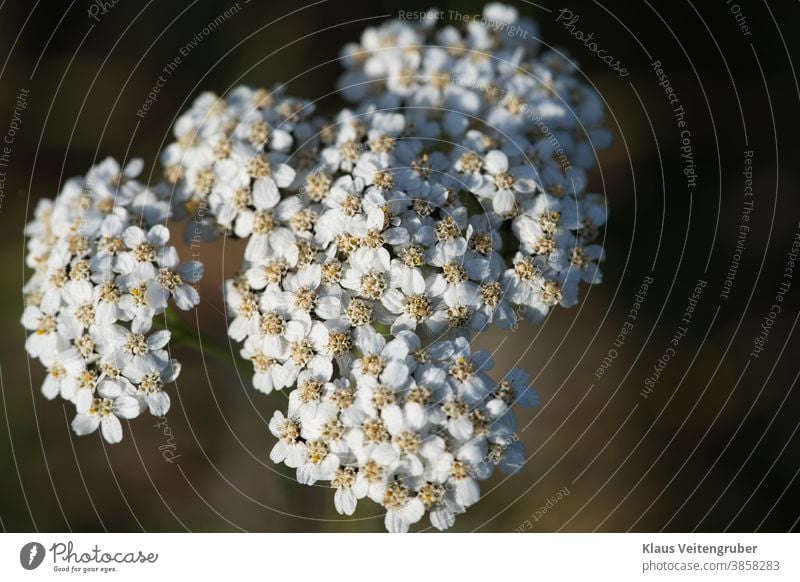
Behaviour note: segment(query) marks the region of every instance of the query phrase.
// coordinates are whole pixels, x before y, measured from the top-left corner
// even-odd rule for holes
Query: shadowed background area
[[[784,277],[798,227],[798,126],[797,41],[787,34],[800,15],[797,3],[679,1],[674,3],[572,2],[566,4],[513,2],[521,12],[539,21],[544,42],[565,48],[606,101],[615,141],[590,176],[590,190],[605,193],[609,206],[603,284],[582,291],[582,304],[570,310],[556,309],[542,326],[482,334],[475,343],[494,352],[498,370],[519,364],[532,374],[543,404],[519,414],[519,432],[529,452],[521,474],[483,483],[483,499],[457,520],[455,531],[651,531],[790,530],[797,527],[800,505],[796,327],[800,276]],[[39,198],[55,196],[66,177],[82,174],[104,156],[144,158],[153,183],[159,180],[158,151],[170,139],[173,120],[201,90],[223,93],[239,83],[268,87],[286,81],[287,93],[317,100],[320,111],[335,112],[344,104],[334,93],[339,48],[373,22],[430,6],[424,2],[271,1],[119,2],[100,4],[77,0],[69,4],[7,2],[0,4],[0,131],[8,144],[0,202],[1,311],[0,524],[4,530],[146,531],[382,531],[382,519],[375,504],[362,503],[352,519],[334,513],[332,489],[295,485],[293,476],[267,459],[273,440],[265,425],[273,410],[285,406],[285,394],[265,396],[250,388],[250,372],[231,358],[176,345],[172,354],[185,364],[177,384],[169,388],[174,406],[162,425],[147,415],[129,424],[123,443],[109,448],[97,435],[78,439],[70,432],[71,406],[46,401],[38,390],[45,371],[25,354],[21,288],[25,279],[23,227]],[[185,318],[204,340],[229,346],[220,283],[238,269],[242,243],[228,240],[203,245],[198,252],[206,267],[200,307]],[[759,357],[750,354],[782,281],[791,282]],[[596,44],[630,71],[622,78],[573,33],[593,33]],[[754,206],[743,220],[746,152],[752,152]],[[163,68],[181,56],[145,115],[137,115]],[[443,12],[479,13],[481,2],[438,2]],[[677,116],[656,69],[663,69],[686,117]],[[698,281],[704,284],[689,322],[683,321]],[[558,12],[565,7],[580,18],[568,29]],[[692,159],[681,148],[689,130]],[[696,187],[683,171],[693,163]],[[673,352],[667,352],[677,331],[681,335]]]

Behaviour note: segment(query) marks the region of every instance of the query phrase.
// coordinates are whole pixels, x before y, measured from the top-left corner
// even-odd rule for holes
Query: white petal
[[[402,292],[397,289],[390,289],[384,293],[381,299],[382,304],[391,312],[397,314],[404,312],[405,297]]]
[[[472,435],[473,431],[473,425],[467,416],[463,416],[455,420],[450,422],[448,428],[450,432],[456,439],[463,440],[469,439]]]
[[[306,454],[305,448],[303,445],[299,445],[295,444],[289,446],[289,452],[286,458],[285,463],[288,467],[293,468],[300,466],[304,462]]]
[[[411,524],[420,520],[424,514],[425,510],[424,505],[419,498],[413,498],[406,503],[399,511],[399,513],[404,520]]]
[[[160,247],[164,245],[169,241],[170,233],[168,229],[163,225],[158,224],[152,227],[148,233],[147,238],[150,243],[157,247]]]
[[[163,348],[169,341],[171,336],[170,332],[167,330],[160,330],[155,332],[147,338],[147,345],[151,350]]]
[[[407,381],[409,372],[408,368],[404,362],[396,360],[391,360],[386,366],[381,374],[381,380],[386,384],[395,387],[400,387]]]
[[[381,418],[390,434],[396,435],[403,431],[404,427],[402,411],[396,403],[383,408],[381,412]]]
[[[279,440],[273,447],[270,453],[270,458],[274,463],[278,464],[283,462],[287,458],[289,451],[289,446],[284,440]]]
[[[336,490],[334,497],[334,502],[336,510],[341,514],[346,515],[352,515],[356,509],[357,501],[355,494],[350,488],[344,488]]]
[[[458,482],[455,489],[456,499],[460,504],[466,507],[476,503],[480,497],[480,490],[477,481],[470,477],[468,477]]]
[[[110,444],[115,444],[120,442],[123,437],[123,433],[121,424],[118,418],[114,415],[106,416],[101,423],[101,432],[105,440]]]
[[[388,532],[393,533],[406,533],[409,528],[409,523],[403,520],[396,511],[388,511],[385,517],[385,527]]]
[[[81,436],[89,434],[95,431],[98,427],[100,423],[99,418],[95,415],[84,413],[82,414],[78,414],[73,420],[71,424],[74,431],[77,435]]]
[[[396,462],[398,458],[398,454],[390,444],[386,443],[379,444],[381,445],[376,446],[371,455],[371,456],[379,465],[388,466]]]
[[[173,298],[177,307],[184,311],[189,310],[199,304],[200,298],[198,291],[193,287],[189,285],[180,285],[175,291]]]
[[[341,301],[337,296],[329,295],[320,298],[318,301],[317,306],[315,311],[318,316],[324,319],[332,319],[338,317],[341,312]]]
[[[77,391],[75,398],[76,409],[79,413],[88,415],[88,412],[92,405],[93,401],[93,394],[91,390],[86,388],[82,388]]]
[[[430,511],[430,519],[433,526],[440,530],[444,530],[453,526],[455,522],[455,516],[452,511],[445,507],[439,507]]]
[[[485,161],[485,165],[488,171],[492,174],[497,174],[506,172],[508,169],[508,160],[505,154],[498,150],[494,150],[487,153]]]
[[[295,177],[295,170],[289,166],[285,164],[281,164],[277,169],[275,173],[275,180],[278,186],[282,188],[288,187],[293,181]]]
[[[147,399],[147,403],[151,414],[155,416],[165,416],[170,407],[170,399],[168,394],[162,390],[160,390]],[[122,413],[120,416],[124,416]]]
[[[271,178],[257,179],[253,186],[252,193],[254,206],[260,210],[266,210],[274,207],[280,200],[280,195],[275,181]]]
[[[121,387],[117,382],[113,381],[106,380],[99,384],[97,390],[99,395],[106,398],[114,399],[120,395],[121,391]]]
[[[419,430],[426,422],[425,410],[423,406],[415,402],[408,402],[405,406],[406,419],[409,426],[412,430]]]

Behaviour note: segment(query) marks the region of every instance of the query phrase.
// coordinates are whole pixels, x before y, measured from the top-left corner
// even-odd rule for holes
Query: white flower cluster
[[[164,349],[171,335],[167,330],[151,331],[154,317],[164,312],[170,296],[180,309],[191,309],[200,301],[197,291],[190,285],[200,277],[200,265],[180,264],[176,249],[168,244],[169,232],[163,224],[169,216],[169,206],[135,179],[143,167],[141,160],[133,160],[124,168],[110,158],[91,168],[85,177],[69,179],[55,200],[42,199],[35,211],[35,220],[27,225],[28,246],[27,263],[34,273],[23,289],[26,302],[21,324],[31,332],[25,346],[30,355],[40,360],[48,372],[41,390],[48,400],[60,396],[74,404],[78,413],[71,424],[78,436],[100,430],[107,443],[118,443],[122,438],[121,418],[132,419],[146,410],[159,417],[168,411],[171,401],[162,387],[176,378],[181,366]]]
[[[278,440],[271,453],[271,459],[297,469],[297,480],[308,485],[327,480],[335,490],[335,507],[341,514],[352,515],[359,499],[367,497],[386,507],[385,526],[389,532],[404,532],[428,512],[432,525],[441,530],[453,526],[455,516],[480,499],[478,482],[491,476],[496,466],[510,474],[524,463],[524,450],[515,432],[516,424],[511,405],[531,406],[538,403],[537,393],[528,387],[528,375],[517,368],[512,370],[497,384],[485,374],[494,366],[486,351],[472,353],[466,337],[440,341],[424,348],[419,337],[411,331],[399,331],[391,342],[363,327],[356,331],[355,349],[362,355],[348,366],[348,376],[331,380],[330,369],[320,374],[307,369],[299,374],[296,388],[290,393],[287,416],[276,410],[268,428]]]
[[[296,184],[296,170],[287,163],[290,153],[295,152],[294,167],[300,162],[297,147],[314,134],[314,129],[306,120],[314,111],[309,102],[282,96],[282,89],[278,87],[271,91],[240,86],[223,99],[210,92],[202,94],[177,121],[173,129],[176,140],[165,148],[161,156],[176,221],[191,215],[195,219],[187,226],[185,237],[191,240],[199,227],[204,239],[208,240],[225,231],[241,238],[262,235],[269,230],[270,223],[266,223],[280,198],[280,190]],[[289,218],[287,214],[280,217],[285,220]]]
[[[494,384],[485,374],[490,362],[484,354],[469,355],[469,338],[492,325],[514,330],[520,318],[539,323],[554,305],[574,306],[580,282],[599,283],[602,246],[591,243],[606,220],[604,198],[585,193],[586,171],[594,162],[594,149],[608,143],[599,96],[576,78],[574,67],[555,53],[538,54],[536,40],[507,30],[535,30],[511,8],[494,3],[485,9],[483,21],[509,25],[488,27],[477,20],[435,30],[432,19],[393,21],[365,31],[360,44],[347,45],[342,55],[347,70],[338,83],[342,95],[355,104],[329,120],[314,114],[312,104],[274,92],[238,87],[226,98],[204,93],[176,124],[176,139],[161,157],[178,201],[206,225],[206,234],[222,233],[248,239],[240,274],[226,283],[226,300],[231,316],[229,335],[243,344],[242,356],[254,363],[254,387],[263,392],[292,387],[287,417],[277,411],[269,427],[279,439],[271,458],[296,468],[299,482],[330,481],[340,513],[351,514],[358,498],[368,496],[387,508],[386,528],[403,532],[429,509],[433,525],[442,529],[478,497],[477,480],[487,477],[495,463],[511,471],[522,463],[522,447],[514,438],[513,402],[535,403],[524,373],[516,369]]]
[[[51,370],[44,389],[49,398],[58,394],[77,403],[76,432],[87,433],[101,425],[108,441],[122,438],[117,416],[132,417],[148,406],[153,414],[163,414],[170,403],[161,387],[178,373],[163,348],[170,336],[165,330],[148,335],[153,316],[164,311],[169,294],[183,310],[199,301],[167,238],[164,220],[193,217],[186,238],[230,236],[247,240],[240,274],[224,284],[232,336],[254,368],[253,385],[261,392],[291,389],[287,414],[276,412],[268,428],[278,440],[270,457],[295,469],[300,483],[330,482],[338,512],[352,515],[358,499],[368,497],[386,508],[386,528],[404,532],[428,511],[432,525],[444,530],[479,497],[478,481],[490,477],[495,466],[512,473],[525,462],[512,406],[539,402],[526,374],[515,368],[494,382],[487,374],[493,363],[486,352],[470,352],[470,339],[489,327],[514,330],[522,319],[538,324],[553,307],[577,304],[580,282],[599,283],[603,247],[593,242],[606,219],[604,197],[586,192],[586,171],[594,164],[595,150],[610,143],[600,96],[578,78],[573,64],[555,52],[539,53],[535,25],[507,6],[490,3],[481,16],[436,29],[437,18],[388,22],[364,32],[360,43],[344,47],[339,93],[353,105],[328,118],[317,114],[311,102],[286,96],[281,86],[269,91],[240,86],[224,97],[205,92],[174,125],[175,140],[160,154],[166,178],[157,195],[134,181],[138,166],[121,170],[110,160],[92,170],[86,180],[68,184],[55,203],[43,202],[31,226],[29,265],[37,271],[26,289],[30,303],[22,322],[33,332],[27,348]]]

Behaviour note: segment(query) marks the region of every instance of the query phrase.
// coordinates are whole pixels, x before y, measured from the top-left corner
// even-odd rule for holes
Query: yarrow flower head
[[[604,197],[586,191],[586,172],[595,162],[594,153],[611,142],[600,97],[577,77],[575,66],[558,52],[540,50],[534,24],[508,5],[488,4],[482,16],[436,29],[435,19],[390,21],[370,29],[341,52],[345,70],[337,85],[350,106],[327,118],[317,114],[311,102],[286,95],[282,86],[268,90],[239,86],[225,96],[204,92],[174,125],[174,139],[161,154],[165,182],[150,190],[134,182],[138,164],[121,169],[110,161],[89,173],[102,186],[84,193],[81,181],[69,183],[55,202],[42,202],[29,229],[29,265],[36,271],[25,289],[30,301],[22,322],[32,332],[27,349],[49,369],[44,395],[65,397],[79,404],[76,431],[89,432],[100,426],[107,439],[117,440],[119,420],[140,412],[165,413],[170,404],[163,387],[175,378],[179,368],[163,349],[170,336],[150,328],[172,299],[179,309],[190,309],[200,301],[193,285],[198,265],[180,263],[163,222],[191,218],[186,238],[226,236],[246,240],[241,270],[224,284],[231,339],[242,344],[240,355],[253,364],[252,385],[263,393],[287,389],[288,409],[275,412],[268,427],[276,442],[269,457],[296,470],[300,484],[326,483],[334,489],[335,509],[349,516],[366,497],[385,508],[388,531],[406,531],[427,515],[435,528],[445,529],[480,496],[479,482],[490,477],[495,467],[512,474],[524,464],[524,451],[517,435],[514,408],[539,403],[526,373],[518,369],[492,376],[493,359],[469,345],[475,334],[493,327],[514,330],[521,321],[540,323],[554,307],[576,305],[581,283],[600,283],[604,249],[595,241],[607,218]]]
[[[498,384],[487,376],[493,364],[485,352],[472,353],[465,337],[444,341],[423,349],[419,336],[406,330],[387,343],[378,337],[362,338],[363,356],[353,362],[335,383],[306,378],[290,394],[290,402],[296,403],[288,416],[276,411],[269,428],[277,440],[271,454],[272,459],[297,469],[297,480],[303,483],[329,482],[335,490],[336,509],[347,516],[354,512],[359,500],[368,498],[386,508],[386,528],[390,531],[406,531],[428,513],[431,524],[442,530],[453,525],[456,516],[479,499],[479,481],[490,478],[496,466],[511,474],[521,466],[524,452],[516,434],[512,404],[533,405],[538,401],[523,372],[514,370]]]
[[[30,355],[39,359],[49,372],[41,389],[47,398],[61,397],[75,404],[77,414],[71,426],[79,436],[100,429],[107,443],[118,443],[122,438],[121,418],[130,419],[147,410],[158,417],[167,413],[170,402],[164,386],[176,378],[180,367],[164,349],[170,338],[168,330],[150,331],[156,318],[164,313],[171,297],[179,309],[191,309],[200,302],[195,286],[202,272],[201,264],[179,262],[176,249],[168,244],[169,232],[163,224],[169,218],[169,208],[156,194],[135,179],[143,164],[135,159],[123,169],[111,157],[90,169],[85,177],[69,179],[55,200],[43,199],[36,208],[34,220],[27,225],[28,247],[27,264],[34,272],[24,289],[26,305],[21,324],[31,332],[25,345]]]

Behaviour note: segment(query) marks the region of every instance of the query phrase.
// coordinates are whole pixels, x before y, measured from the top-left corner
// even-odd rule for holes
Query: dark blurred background
[[[798,528],[800,472],[797,317],[800,273],[796,276],[759,358],[749,355],[784,274],[789,246],[798,228],[798,108],[796,2],[712,2],[543,2],[513,2],[522,13],[538,20],[545,43],[566,48],[607,102],[615,146],[601,153],[589,189],[604,193],[609,203],[604,284],[583,291],[580,307],[555,311],[542,327],[481,335],[477,344],[494,350],[500,369],[519,363],[533,374],[543,405],[519,415],[520,431],[530,457],[521,474],[483,483],[484,498],[457,521],[457,531],[723,531],[785,531]],[[164,429],[148,416],[132,421],[121,444],[110,448],[98,436],[76,439],[69,429],[72,410],[40,396],[43,369],[25,356],[21,287],[26,277],[22,229],[39,197],[54,197],[63,181],[108,155],[122,159],[139,156],[158,172],[157,155],[176,117],[201,90],[223,92],[240,83],[266,87],[287,80],[289,94],[320,100],[320,109],[334,112],[342,103],[333,95],[338,49],[369,25],[406,10],[427,9],[428,2],[322,0],[316,3],[240,0],[238,12],[194,47],[168,81],[144,120],[136,115],[164,65],[235,1],[151,2],[51,2],[10,0],[0,4],[0,134],[6,131],[19,91],[28,90],[28,105],[14,139],[0,209],[2,414],[0,418],[0,520],[3,530],[216,531],[381,531],[383,526],[376,506],[364,502],[352,520],[334,513],[331,490],[298,486],[267,458],[273,441],[264,424],[273,409],[284,406],[285,394],[259,395],[249,386],[250,369],[236,369],[234,361],[175,346],[174,354],[187,364],[173,391],[168,426],[180,457],[173,463],[163,461]],[[229,241],[203,247],[203,304],[186,319],[205,338],[227,344],[220,283],[238,267],[242,245]],[[697,172],[697,188],[688,191],[678,126],[651,64],[659,59],[685,111]],[[727,300],[719,296],[734,255],[744,201],[744,151],[753,151],[754,204],[745,247]],[[679,326],[693,288],[700,279],[707,282],[685,336],[647,398],[645,384]],[[575,29],[595,33],[596,42],[631,72],[622,79],[555,21],[564,7],[581,17]],[[613,345],[644,279],[654,279],[624,345]],[[438,2],[440,9],[479,12],[480,1]]]

